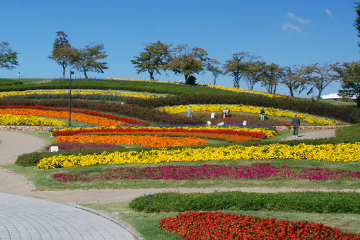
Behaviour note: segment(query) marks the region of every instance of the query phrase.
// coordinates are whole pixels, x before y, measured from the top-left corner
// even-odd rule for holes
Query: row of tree
[[[289,67],[281,67],[277,64],[273,63],[268,63],[257,60],[261,58],[250,53],[242,52],[236,53],[220,67],[220,62],[215,59],[209,58],[207,52],[203,49],[196,47],[190,48],[185,44],[172,49],[172,44],[166,44],[158,41],[146,45],[143,51],[131,61],[135,66],[137,73],[148,72],[150,75],[150,79],[154,79],[154,74],[156,73],[161,75],[161,71],[171,71],[177,74],[183,74],[185,79],[185,84],[194,84],[193,75],[203,73],[207,71],[211,72],[214,78],[214,85],[216,85],[216,80],[219,75],[229,75],[233,77],[233,86],[240,89],[240,82],[242,79],[247,83],[248,89],[253,90],[255,84],[259,83],[268,90],[269,93],[276,94],[277,86],[282,83],[287,86],[290,96],[294,97],[297,92],[299,94],[305,90],[309,94],[313,93],[314,89],[318,90],[317,99],[319,99],[324,89],[331,83],[338,80],[342,80],[344,89],[339,91],[345,99],[359,94],[360,86],[358,90],[355,82],[360,82],[360,62],[346,62],[341,65],[338,63],[333,64],[327,63],[321,64],[317,63],[308,65],[295,66]]]
[[[84,73],[85,78],[88,78],[87,73],[91,71],[94,72],[103,73],[103,69],[108,69],[106,62],[101,61],[108,56],[104,50],[104,45],[92,43],[88,45],[81,49],[77,49],[72,46],[69,42],[67,38],[68,36],[62,31],[58,31],[57,36],[53,45],[52,54],[48,58],[54,60],[58,65],[62,66],[63,70],[63,78],[65,78],[65,71],[66,67],[70,66],[76,69],[80,72]]]

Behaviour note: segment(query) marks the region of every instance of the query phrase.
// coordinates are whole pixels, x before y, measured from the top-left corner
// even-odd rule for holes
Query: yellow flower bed
[[[72,90],[72,94],[89,95],[106,95],[119,96],[132,97],[136,97],[146,99],[153,98],[157,98],[156,96],[144,94],[136,93],[127,93],[111,92],[101,91],[81,90]],[[20,91],[4,92],[0,93],[0,97],[15,96],[23,96],[35,94],[40,94],[38,95],[45,94],[69,94],[69,90],[42,90],[40,91]]]
[[[58,120],[49,119],[41,117],[32,116],[20,115],[4,114],[0,114],[0,125],[21,125],[42,126],[66,126],[66,123],[63,122]]]
[[[245,147],[240,145],[235,145],[227,147],[210,147],[198,149],[186,148],[173,150],[164,148],[163,149],[137,152],[135,151],[109,153],[105,152],[101,154],[87,155],[75,155],[67,156],[59,155],[41,159],[37,167],[40,169],[47,169],[59,167],[69,167],[86,166],[98,164],[112,164],[135,163],[158,163],[165,162],[198,161],[225,160],[248,159],[302,159],[322,161],[343,162],[358,162],[360,159],[360,142],[353,144],[349,143],[314,145],[301,144],[293,146],[282,144],[275,144],[260,146]]]
[[[181,105],[183,106],[165,107],[161,108],[158,110],[174,114],[183,113],[187,111],[188,106],[190,106],[194,112],[201,111],[206,111],[219,112],[225,109],[229,109],[231,111],[235,112],[260,113],[261,107],[248,106],[242,105]],[[297,114],[302,120],[310,123],[314,123],[322,125],[338,125],[338,123],[334,121],[320,118],[303,114]],[[271,108],[264,108],[266,114],[271,116],[290,117],[290,118],[294,117],[294,113],[282,110]]]

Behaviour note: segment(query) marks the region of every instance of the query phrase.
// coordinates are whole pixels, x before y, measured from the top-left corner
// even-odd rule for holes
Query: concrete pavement
[[[6,193],[0,193],[0,239],[4,240],[13,239],[47,239],[51,240],[56,239],[92,239],[96,240],[107,239],[105,240],[113,239],[120,240],[135,239],[139,239],[123,226],[121,222],[113,219],[108,219],[102,216],[71,206],[60,203],[34,198]]]

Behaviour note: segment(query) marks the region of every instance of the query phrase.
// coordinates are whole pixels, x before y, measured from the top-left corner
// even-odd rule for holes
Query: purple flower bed
[[[59,150],[64,151],[80,149],[100,149],[113,148],[117,148],[121,147],[120,145],[112,144],[93,143],[73,143],[63,142],[65,143],[61,143],[53,144],[51,145],[46,147],[46,150],[49,150],[51,146],[58,146],[59,148]]]
[[[279,168],[268,163],[257,163],[250,166],[242,166],[242,165],[234,167],[230,166],[216,165],[186,166],[164,166],[139,168],[129,167],[116,169],[108,172],[91,173],[67,174],[60,173],[52,175],[54,179],[60,182],[75,181],[109,180],[112,179],[151,179],[155,180],[159,179],[170,180],[190,180],[213,179],[252,179],[285,178],[297,178],[313,180],[323,180],[343,178],[351,179],[354,178],[360,178],[360,171],[353,172],[349,171],[333,170],[328,170],[320,168],[298,169],[293,169],[290,167],[285,165]]]

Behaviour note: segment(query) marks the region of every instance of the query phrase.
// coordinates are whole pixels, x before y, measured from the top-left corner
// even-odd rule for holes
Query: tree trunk
[[[63,66],[63,79],[65,79],[65,71],[66,67]]]
[[[150,80],[154,80],[153,73],[153,71],[149,71],[150,76]]]
[[[84,71],[85,79],[89,79],[88,78],[85,68]]]
[[[189,79],[190,75],[184,74],[185,80],[185,84],[189,84]]]
[[[360,108],[360,95],[358,95],[356,99],[357,104],[357,108]]]

